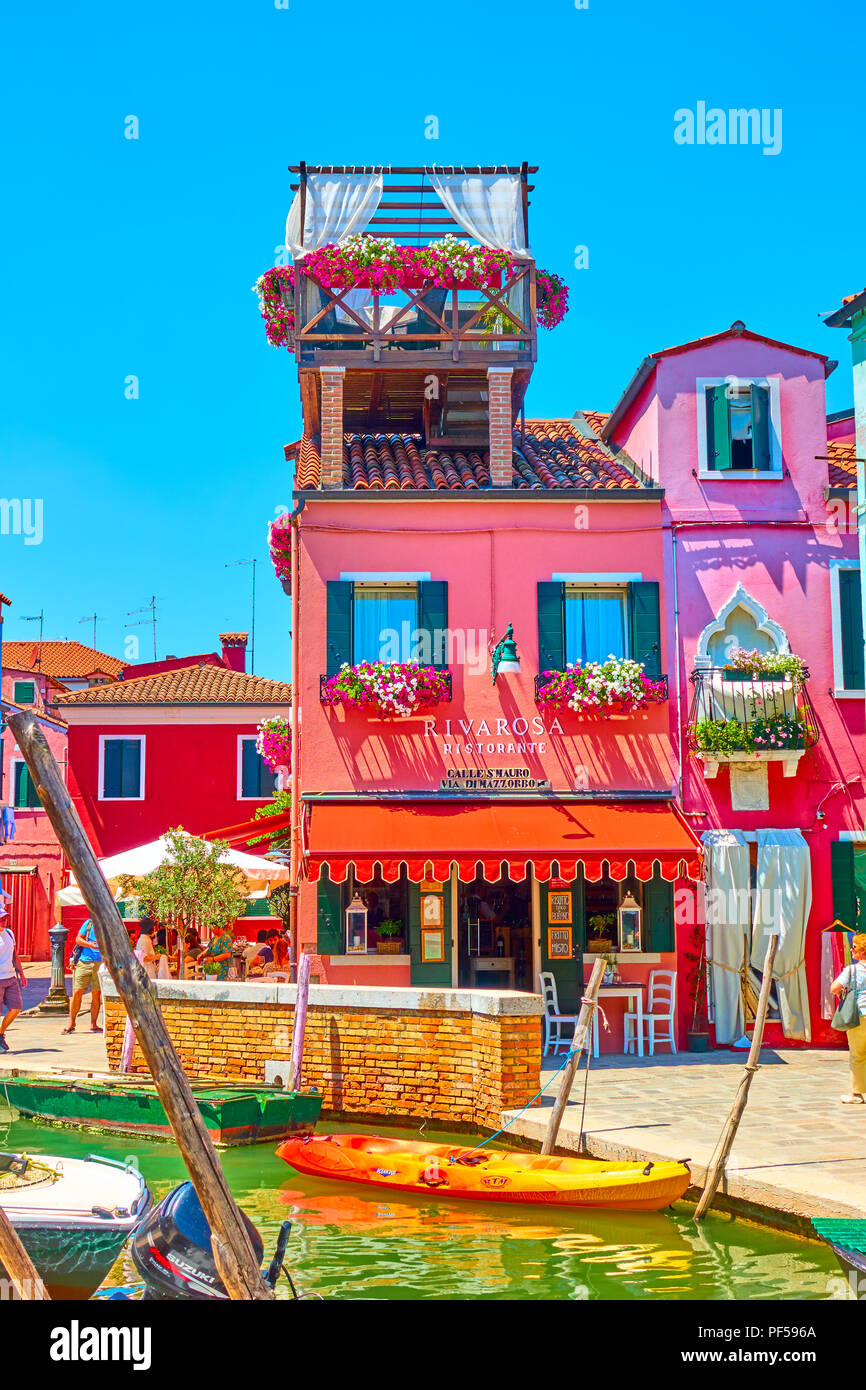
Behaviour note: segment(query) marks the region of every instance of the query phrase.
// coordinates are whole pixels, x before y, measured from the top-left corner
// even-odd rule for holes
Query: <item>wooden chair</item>
[[[658,1041],[668,1043],[674,1056],[677,1052],[674,1035],[677,972],[665,970],[652,970],[649,977],[647,1008],[641,1017],[646,1027],[649,1056],[653,1056],[656,1039],[656,1024],[667,1025]],[[628,1011],[625,1015],[625,1054],[629,1053],[633,1044],[636,1044],[637,1014]]]

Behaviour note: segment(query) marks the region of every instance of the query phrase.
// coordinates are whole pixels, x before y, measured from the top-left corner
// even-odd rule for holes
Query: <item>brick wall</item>
[[[324,1109],[345,1116],[430,1118],[446,1128],[450,1123],[498,1129],[502,1110],[524,1106],[538,1091],[541,1056],[540,1000],[530,995],[509,995],[505,1004],[520,1012],[502,1012],[503,992],[450,991],[312,986],[304,1052],[304,1084],[324,1091]],[[165,1020],[186,1072],[192,1078],[263,1082],[267,1060],[289,1061],[296,987],[280,985],[218,985],[202,982],[159,982],[158,991]],[[111,1069],[119,1066],[125,1015],[110,982],[106,982],[106,1043]],[[137,1044],[132,1070],[147,1070]]]
[[[488,385],[489,435],[491,485],[495,487],[512,487],[513,478],[512,395],[511,387],[512,370],[488,368]]]
[[[321,367],[321,441],[320,445],[321,467],[321,483],[323,488],[341,488],[343,484],[344,433],[343,428],[343,382],[345,367]]]

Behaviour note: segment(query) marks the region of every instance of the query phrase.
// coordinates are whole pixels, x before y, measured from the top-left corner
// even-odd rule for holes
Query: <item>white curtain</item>
[[[714,1005],[716,1035],[718,1043],[731,1043],[742,1035],[744,1028],[742,973],[750,930],[749,888],[750,884],[748,845],[740,831],[708,830],[702,836],[705,853],[707,941],[707,954]]]
[[[380,172],[372,174],[310,174],[307,180],[303,234],[300,223],[300,192],[296,195],[287,218],[286,231],[286,245],[294,259],[309,251],[327,244],[338,244],[349,236],[365,230],[379,205],[383,187],[383,176]]]
[[[520,176],[505,174],[484,175],[467,173],[443,175],[427,169],[427,176],[433,189],[456,222],[469,235],[486,247],[505,250],[518,255],[529,255],[525,235]]]
[[[809,847],[801,832],[795,829],[766,829],[757,831],[758,855],[755,910],[751,960],[753,969],[762,970],[769,935],[778,931],[779,939],[772,975],[777,986],[783,1031],[786,1038],[811,1041],[811,1034],[804,957],[806,927],[812,903],[811,867]]]

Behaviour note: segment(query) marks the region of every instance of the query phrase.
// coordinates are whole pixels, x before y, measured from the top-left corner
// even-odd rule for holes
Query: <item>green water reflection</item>
[[[300,1290],[338,1299],[554,1299],[558,1300],[707,1299],[825,1299],[838,1293],[841,1274],[829,1249],[725,1218],[712,1218],[698,1231],[686,1206],[662,1214],[592,1213],[476,1203],[449,1204],[430,1198],[400,1194],[399,1200],[297,1175],[265,1145],[224,1151],[222,1158],[232,1192],[261,1231],[269,1255],[282,1219],[294,1220],[289,1250],[292,1275]],[[93,1153],[137,1163],[157,1199],[187,1176],[175,1146],[46,1127],[19,1120],[0,1125],[0,1148],[72,1156]],[[123,1255],[111,1275],[113,1284],[138,1280],[128,1255]],[[430,1141],[465,1143],[465,1137],[429,1132]]]

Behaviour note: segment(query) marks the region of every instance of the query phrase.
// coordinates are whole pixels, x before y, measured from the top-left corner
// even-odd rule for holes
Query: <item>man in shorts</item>
[[[0,1010],[4,1015],[0,1024],[0,1053],[6,1053],[10,1051],[5,1035],[7,1029],[21,1011],[23,1003],[21,989],[27,983],[17,955],[13,933],[8,924],[8,916],[4,901],[9,895],[3,894],[0,898],[0,907],[2,911],[0,918]]]
[[[84,995],[89,989],[91,993],[91,1031],[99,1033],[103,1031],[98,1025],[98,1018],[101,1004],[101,992],[98,973],[102,958],[97,943],[93,922],[89,918],[84,924],[76,939],[75,945],[80,948],[79,958],[74,968],[72,997],[70,1002],[69,1026],[63,1030],[64,1034],[70,1034],[75,1031],[76,1020]]]

